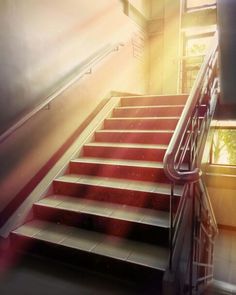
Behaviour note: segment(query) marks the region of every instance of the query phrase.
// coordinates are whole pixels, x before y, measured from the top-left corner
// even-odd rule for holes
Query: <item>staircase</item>
[[[172,96],[132,96],[121,98],[118,106],[113,109],[112,116],[105,119],[102,129],[96,131],[91,142],[85,144],[79,157],[70,161],[69,168],[65,174],[54,179],[51,193],[33,204],[33,218],[12,232],[11,237],[13,244],[25,251],[29,251],[79,265],[138,278],[152,278],[156,285],[161,282],[169,261],[169,212],[171,187],[169,179],[165,175],[163,168],[163,158],[186,101],[187,95],[176,95]],[[183,190],[182,185],[175,185],[173,204],[176,208]]]

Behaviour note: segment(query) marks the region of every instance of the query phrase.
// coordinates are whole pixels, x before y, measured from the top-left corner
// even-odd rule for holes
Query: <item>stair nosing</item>
[[[115,120],[177,120],[181,117],[179,116],[174,116],[166,117],[162,116],[164,117],[110,117],[104,120],[112,120],[110,121]]]
[[[81,158],[77,158],[70,161],[72,163],[79,163],[98,164],[110,165],[123,166],[136,167],[147,168],[162,169],[164,168],[163,163],[164,162],[145,161],[141,160],[129,160],[113,159],[98,157],[100,158],[90,157],[79,157]]]
[[[134,143],[136,144],[130,143],[123,143],[117,142],[113,143],[109,142],[89,142],[91,143],[84,144],[84,147],[104,147],[104,146],[106,147],[123,148],[136,148],[159,149],[167,149],[168,147],[168,145],[158,144],[146,144]]]
[[[115,107],[114,110],[118,110],[131,109],[137,109],[135,108],[142,109],[151,109],[149,108],[154,109],[171,108],[177,107],[182,108],[186,105],[182,104],[179,104],[181,105],[153,105],[155,106],[151,105],[139,106],[140,105],[134,106],[125,106]]]
[[[158,133],[156,134],[161,133],[174,133],[174,130],[161,130],[163,129],[158,130],[146,129],[148,130],[144,129],[140,130],[141,129],[101,129],[95,132],[97,133],[101,133],[106,132],[110,133],[114,132],[123,133],[125,132],[130,133]]]

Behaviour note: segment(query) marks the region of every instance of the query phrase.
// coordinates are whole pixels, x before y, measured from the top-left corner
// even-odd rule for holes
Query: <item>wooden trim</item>
[[[218,229],[223,230],[235,231],[236,233],[236,226],[227,225],[219,224],[218,225]]]

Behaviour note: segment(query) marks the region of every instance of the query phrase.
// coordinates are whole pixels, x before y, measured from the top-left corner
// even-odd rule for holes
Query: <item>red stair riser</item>
[[[169,105],[183,105],[186,103],[187,97],[188,96],[185,95],[181,96],[170,96],[150,97],[135,97],[137,98],[132,97],[128,98],[130,97],[122,98],[121,101],[121,105],[124,106],[150,106]]]
[[[117,219],[111,216],[101,216],[81,211],[82,212],[77,212],[68,210],[64,210],[60,208],[54,207],[41,206],[36,204],[33,208],[34,213],[37,218],[51,222],[54,222],[71,226],[75,226],[84,228],[88,230],[91,230],[108,234],[115,236],[126,238],[134,238],[139,239],[145,242],[158,243],[163,243],[168,244],[168,228],[161,228],[157,226],[153,226],[136,221],[129,221]],[[145,230],[145,235],[141,234]],[[160,240],[160,235],[161,233],[162,240]]]
[[[74,197],[78,197],[100,201],[108,202],[127,205],[138,207],[148,208],[152,209],[169,211],[169,195],[160,194],[148,192],[135,191],[127,189],[122,189],[109,187],[105,187],[93,185],[93,186],[85,184],[64,182],[62,181],[54,181],[53,185],[55,194],[59,194],[66,195]],[[173,201],[177,203],[180,197],[175,197]]]
[[[104,122],[104,129],[114,129],[121,130],[119,129],[149,130],[174,130],[177,124],[178,120],[179,119],[146,119],[146,120],[141,118],[139,119],[124,119],[124,120],[117,118],[113,119],[106,119]]]
[[[105,142],[130,143],[151,144],[162,144],[167,145],[170,141],[173,134],[174,133],[146,133],[144,132],[140,134],[134,133],[128,133],[124,132],[113,132],[101,133],[97,132],[95,135],[95,141],[100,142]]]
[[[158,149],[136,148],[122,148],[112,147],[84,146],[83,151],[83,156],[88,157],[97,157],[115,159],[126,159],[135,160],[154,161],[162,161],[166,151],[165,149]]]
[[[176,117],[181,115],[183,108],[184,107],[180,107],[176,106],[177,107],[165,107],[157,108],[153,107],[147,108],[141,109],[143,108],[127,109],[123,108],[125,109],[119,108],[121,109],[115,109],[113,112],[113,117],[166,117],[171,116]]]
[[[88,175],[94,176],[98,175],[102,177],[110,177],[128,179],[147,181],[169,182],[169,180],[166,176],[164,172],[163,168],[134,167],[130,166],[106,164],[87,163],[71,162],[70,165],[70,173]]]

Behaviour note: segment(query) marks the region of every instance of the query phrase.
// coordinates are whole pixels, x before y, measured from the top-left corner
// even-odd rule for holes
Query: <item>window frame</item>
[[[193,32],[191,35],[187,35],[186,32],[183,32],[183,44],[182,53],[181,72],[181,82],[182,80],[180,87],[181,87],[181,91],[182,93],[186,93],[187,87],[188,84],[187,79],[188,73],[188,69],[187,69],[188,67],[190,72],[191,70],[192,65],[187,65],[188,58],[189,59],[194,58],[198,57],[198,56],[187,56],[186,51],[187,53],[187,44],[189,40],[194,39],[198,39],[202,38],[213,37],[215,32],[214,31],[210,31],[208,32]],[[205,53],[204,55],[199,55],[199,57],[203,57],[204,60]]]
[[[211,9],[216,8],[217,4],[217,0],[215,0],[215,3],[211,4],[205,4],[197,6],[192,7],[188,7],[188,0],[183,0],[184,4],[183,2],[183,9],[184,13],[192,12],[200,10],[209,9]]]

